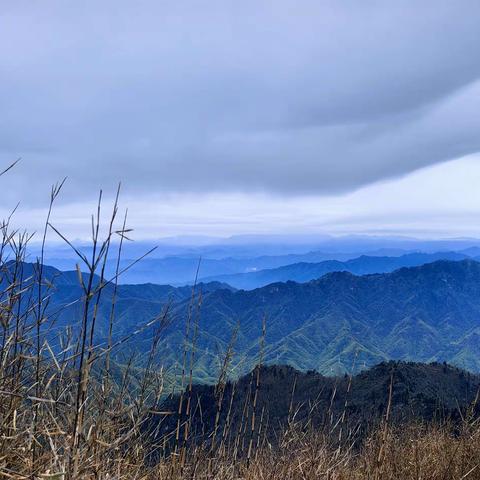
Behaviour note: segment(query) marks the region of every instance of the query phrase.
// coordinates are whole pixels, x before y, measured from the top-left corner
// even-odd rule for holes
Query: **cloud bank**
[[[69,176],[67,195],[76,201],[91,197],[100,186],[111,188],[121,180],[130,196],[138,198],[160,192],[183,194],[251,192],[284,196],[321,195],[353,191],[369,183],[401,175],[425,166],[480,151],[480,100],[480,1],[377,2],[293,1],[124,1],[114,0],[73,2],[20,0],[3,6],[0,18],[0,163],[5,164],[21,155],[23,163],[2,187],[5,200],[21,199],[31,205],[47,195],[49,185],[65,175]]]

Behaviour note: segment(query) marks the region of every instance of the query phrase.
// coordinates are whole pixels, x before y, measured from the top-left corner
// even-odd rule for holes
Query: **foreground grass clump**
[[[176,480],[187,479],[251,480],[268,479],[369,479],[447,479],[480,478],[479,430],[467,429],[459,435],[453,435],[444,428],[411,425],[399,430],[374,432],[360,449],[334,449],[325,444],[325,439],[311,432],[306,435],[297,435],[292,432],[285,436],[285,442],[273,449],[266,447],[256,448],[250,461],[244,458],[235,460],[218,452],[210,452],[200,447],[186,453],[186,459],[182,462],[179,457],[172,456],[161,461],[157,465],[149,467],[142,462],[136,463],[119,451],[108,460],[93,466],[89,457],[79,459],[82,463],[90,465],[87,471],[79,472],[76,478]],[[55,467],[56,460],[52,457],[44,459],[45,470],[35,478],[65,478],[64,474],[59,474]],[[4,478],[29,478],[27,472],[19,473],[10,469],[1,473]],[[26,453],[18,450],[19,463]],[[7,462],[5,456],[1,462]]]
[[[38,472],[32,476],[31,445],[28,435],[13,435],[3,444],[0,462],[0,478],[111,479],[177,480],[184,479],[253,480],[266,479],[399,479],[480,479],[480,429],[474,421],[464,424],[460,430],[449,425],[431,425],[416,423],[394,427],[383,424],[357,445],[352,437],[341,446],[333,446],[336,440],[314,430],[292,424],[284,431],[277,445],[255,445],[250,455],[237,456],[233,448],[212,450],[208,444],[195,445],[175,454],[171,453],[152,465],[148,458],[146,446],[149,440],[133,435],[132,439],[126,442],[121,433],[113,428],[110,432],[112,444],[108,446],[100,442],[104,457],[97,457],[99,440],[92,436],[83,440],[84,444],[78,458],[80,466],[74,477],[68,474],[68,450],[62,451],[46,448],[39,459]],[[51,445],[58,445],[57,437],[65,433],[51,431]]]
[[[196,478],[236,479],[241,478],[254,480],[261,479],[313,479],[320,478],[353,479],[427,479],[480,478],[480,456],[478,452],[479,440],[479,432],[468,429],[458,436],[453,436],[445,429],[412,425],[397,431],[380,430],[373,433],[359,451],[328,448],[322,439],[313,434],[300,437],[293,435],[276,450],[262,449],[254,453],[255,457],[251,462],[241,461],[234,465],[226,461],[219,461],[212,470],[207,461],[199,462],[198,467],[193,461],[188,473],[177,478],[189,478],[196,468]]]

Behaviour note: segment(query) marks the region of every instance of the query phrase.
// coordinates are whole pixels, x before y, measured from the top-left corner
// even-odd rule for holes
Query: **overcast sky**
[[[411,233],[422,235],[480,235],[480,97],[480,1],[430,1],[234,1],[85,0],[81,2],[0,0],[0,167],[21,156],[20,164],[0,181],[2,215],[20,199],[19,222],[30,228],[38,228],[52,183],[65,176],[69,176],[54,220],[72,236],[88,234],[89,213],[100,186],[111,197],[119,180],[123,184],[123,205],[130,207],[130,224],[137,229],[137,238],[182,234],[212,234],[308,232]]]

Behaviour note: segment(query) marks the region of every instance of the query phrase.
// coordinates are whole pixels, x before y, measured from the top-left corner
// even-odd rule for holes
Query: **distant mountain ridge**
[[[217,281],[224,282],[238,289],[249,290],[267,285],[271,283],[291,281],[302,283],[317,279],[327,273],[338,271],[347,271],[359,275],[375,273],[387,273],[403,267],[413,267],[440,260],[447,260],[458,261],[470,258],[467,254],[456,252],[439,252],[435,253],[413,253],[402,255],[398,257],[382,256],[369,256],[365,255],[345,261],[329,260],[316,263],[304,262],[291,264],[277,268],[245,273],[215,276],[202,278],[206,281]]]
[[[178,285],[193,284],[197,275],[197,270],[201,279],[226,274],[242,273],[270,268],[274,268],[299,262],[318,262],[331,259],[347,260],[356,257],[355,253],[339,253],[331,254],[318,251],[313,251],[299,254],[267,255],[248,258],[227,257],[223,258],[204,258],[199,255],[181,256],[169,256],[162,258],[146,258],[127,271],[120,279],[120,283],[157,283]],[[121,263],[122,269],[130,264],[133,260],[123,259]]]

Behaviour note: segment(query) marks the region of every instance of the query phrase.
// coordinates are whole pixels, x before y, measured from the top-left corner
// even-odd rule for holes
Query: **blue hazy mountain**
[[[346,271],[359,275],[391,272],[402,267],[411,267],[433,262],[437,260],[448,260],[457,261],[469,258],[465,253],[451,252],[439,252],[435,253],[412,253],[397,257],[375,256],[363,256],[345,261],[329,260],[316,263],[300,262],[272,269],[268,269],[252,272],[206,277],[204,281],[217,281],[226,283],[238,289],[253,289],[277,282],[293,281],[302,283],[319,278],[327,273],[338,271]]]
[[[157,246],[145,259],[126,272],[119,281],[123,283],[165,283],[177,285],[193,283],[200,258],[201,260],[199,275],[202,278],[221,275],[242,273],[275,268],[295,263],[316,263],[328,260],[346,261],[363,255],[374,256],[399,256],[407,253],[449,251],[455,251],[470,256],[480,255],[480,240],[464,238],[441,240],[424,240],[406,237],[352,235],[335,237],[323,235],[243,235],[227,238],[202,237],[198,236],[165,238],[153,241],[144,241],[127,242],[123,245],[122,258],[122,268]],[[49,246],[45,258],[46,263],[62,270],[73,270],[78,259],[68,245],[53,245]],[[108,266],[110,273],[115,269],[117,245],[112,244],[111,253],[111,261]],[[78,247],[91,257],[91,246],[78,241]],[[39,252],[32,247],[29,260],[34,261]]]
[[[213,258],[205,258],[193,255],[181,256],[168,256],[163,258],[147,257],[136,263],[134,258],[125,258],[120,261],[120,269],[125,271],[119,279],[120,283],[149,283],[182,285],[194,283],[198,271],[198,277],[202,278],[227,274],[242,273],[278,267],[301,262],[319,262],[329,260],[346,260],[356,257],[355,253],[327,253],[314,251],[301,254],[271,255],[249,258],[242,258],[228,257],[219,259]],[[77,260],[72,258],[55,258],[49,259],[56,268],[63,271],[73,269]],[[111,259],[107,266],[107,274],[113,277],[116,267],[116,259]],[[133,267],[127,268],[133,263]]]

